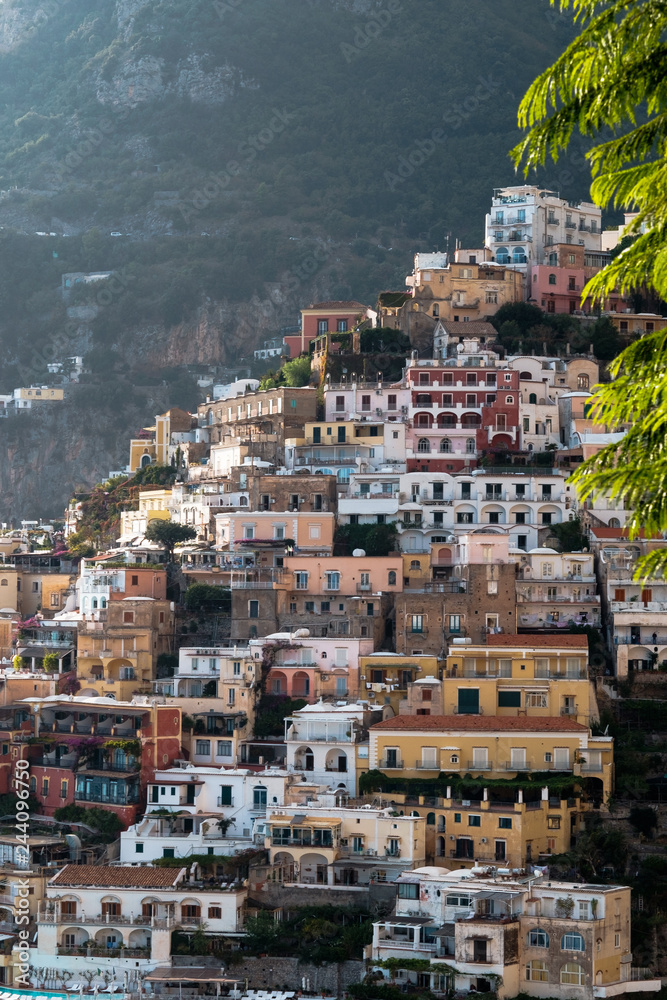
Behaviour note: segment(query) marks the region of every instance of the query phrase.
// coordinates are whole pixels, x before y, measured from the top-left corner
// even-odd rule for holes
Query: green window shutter
[[[476,689],[460,688],[458,691],[458,714],[479,714],[479,691]]]
[[[521,708],[521,691],[501,691],[498,692],[498,707],[512,707]]]

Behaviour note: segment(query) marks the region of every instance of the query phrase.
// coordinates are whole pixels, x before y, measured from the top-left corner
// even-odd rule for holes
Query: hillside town
[[[611,376],[592,344],[553,346],[511,351],[493,320],[500,309],[531,307],[544,317],[574,317],[584,331],[605,320],[622,346],[667,326],[667,316],[635,310],[620,293],[596,310],[580,291],[611,258],[624,230],[603,231],[600,209],[529,185],[494,190],[482,248],[416,254],[403,289],[379,291],[376,303],[332,300],[303,305],[300,322],[254,352],[275,371],[213,387],[194,412],[172,406],[127,442],[128,464],[93,491],[74,496],[60,519],[5,524],[0,535],[0,795],[9,814],[23,786],[30,796],[29,850],[3,816],[0,983],[11,992],[24,954],[16,900],[27,893],[31,989],[178,997],[199,995],[283,999],[301,994],[394,1000],[397,995],[600,998],[659,992],[667,969],[660,905],[651,894],[653,854],[664,854],[667,727],[667,582],[634,577],[638,558],[667,545],[664,536],[628,537],[629,510],[612,495],[582,501],[569,478],[582,462],[624,435],[594,411],[595,387]],[[8,412],[63,399],[63,389],[20,388],[0,404]]]

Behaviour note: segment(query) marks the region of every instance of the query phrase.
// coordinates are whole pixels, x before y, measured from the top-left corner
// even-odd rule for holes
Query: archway
[[[288,694],[288,685],[287,676],[282,672],[272,670],[270,674],[270,686],[272,694],[284,696]]]
[[[293,676],[292,681],[292,698],[307,698],[310,694],[310,679],[308,674],[304,671],[296,671]]]
[[[311,748],[307,746],[301,746],[295,751],[294,764],[295,770],[308,771],[314,771],[314,754]]]
[[[328,861],[325,855],[314,853],[303,854],[300,863],[300,882],[308,884],[328,884]]]
[[[337,748],[332,748],[327,753],[325,760],[325,768],[327,772],[347,773],[348,769],[348,760],[347,755],[344,751]]]

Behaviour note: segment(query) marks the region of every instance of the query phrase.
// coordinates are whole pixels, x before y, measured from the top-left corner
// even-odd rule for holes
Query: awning
[[[380,922],[386,925],[397,926],[420,926],[432,923],[432,917],[394,917]]]
[[[224,977],[222,969],[192,967],[194,968],[157,968],[143,979],[148,982],[215,982],[235,984],[243,981],[243,979],[232,979]]]
[[[74,645],[66,649],[62,649],[58,650],[40,645],[28,645],[26,646],[19,646],[17,650],[18,654],[26,657],[43,658],[50,653],[54,653],[60,661],[75,650]]]

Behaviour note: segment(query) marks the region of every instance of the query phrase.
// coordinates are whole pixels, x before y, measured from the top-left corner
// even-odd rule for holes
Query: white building
[[[169,965],[172,933],[177,926],[191,932],[204,925],[206,934],[236,936],[242,934],[247,890],[239,885],[225,885],[218,880],[202,882],[195,867],[187,880],[188,869],[121,866],[74,865],[69,863],[48,882],[38,916],[37,952],[31,955],[31,965],[58,969],[112,971],[122,980],[124,972],[148,971],[158,965]]]
[[[186,699],[198,699],[205,697],[221,699],[230,707],[239,708],[246,697],[246,691],[252,691],[258,680],[260,665],[259,660],[253,660],[251,651],[248,647],[235,646],[231,647],[182,647],[179,651],[179,664],[175,676],[154,681],[156,693]]]
[[[359,383],[355,381],[347,383],[334,383],[327,381],[324,388],[325,421],[348,421],[368,417],[380,419],[389,422],[398,422],[407,420],[407,408],[410,401],[410,392],[403,383],[387,384],[382,381],[374,383]]]
[[[520,557],[516,584],[517,606],[517,623],[519,627],[564,628],[569,624],[601,626],[600,598],[598,594],[593,555],[587,552],[559,553],[550,548],[542,547],[531,550]]]
[[[216,854],[231,855],[250,848],[255,844],[255,823],[264,818],[268,809],[284,805],[290,787],[301,784],[301,776],[276,768],[256,771],[240,768],[207,767],[182,761],[179,766],[157,771],[148,788],[148,800],[145,817],[121,834],[120,861],[125,864],[148,864],[159,858],[185,858],[199,854]]]
[[[635,992],[658,992],[661,980],[633,974],[630,935],[630,887],[614,885],[586,885],[550,881],[540,873],[489,867],[452,871],[442,868],[423,868],[403,873],[397,880],[396,913],[375,923],[371,959],[425,959],[431,963],[429,986],[441,993],[448,990],[486,992],[493,990],[503,1000],[522,993],[540,997],[600,999]],[[407,968],[400,979],[406,986],[411,980]]]
[[[491,212],[486,216],[485,231],[485,242],[496,262],[512,265],[525,272],[529,263],[541,263],[548,248],[561,243],[571,243],[580,245],[591,251],[601,250],[601,209],[591,203],[572,204],[560,198],[556,194],[533,185],[520,185],[496,189],[493,194]]]
[[[382,719],[380,708],[374,712],[367,704],[327,704],[320,702],[304,707],[285,719],[286,767],[291,772],[303,774],[308,781],[337,790],[344,789],[354,797],[358,792],[359,763],[363,764],[363,772],[368,768],[368,726]]]

